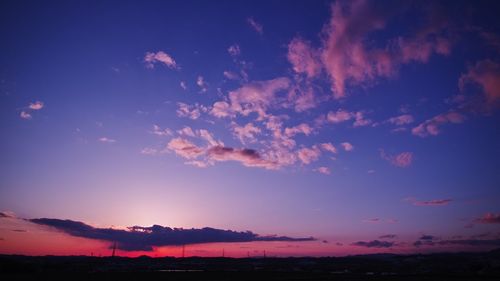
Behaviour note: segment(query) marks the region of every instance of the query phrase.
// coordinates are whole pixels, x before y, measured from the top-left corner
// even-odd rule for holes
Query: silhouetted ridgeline
[[[41,257],[0,255],[0,272],[1,276],[24,279],[30,279],[39,274],[44,274],[64,278],[72,278],[101,277],[105,278],[111,273],[118,275],[125,273],[123,277],[139,277],[143,279],[184,280],[407,280],[500,280],[500,250],[483,253],[450,253],[419,255],[399,255],[387,254],[365,255],[345,257],[309,258],[200,258],[196,257],[184,258],[159,258],[141,257],[137,258],[72,256],[47,256]]]

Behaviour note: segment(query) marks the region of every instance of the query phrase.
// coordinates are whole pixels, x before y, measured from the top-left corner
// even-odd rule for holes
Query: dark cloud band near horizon
[[[278,236],[274,235],[262,236],[249,231],[240,232],[231,230],[225,230],[206,227],[198,229],[194,228],[189,229],[177,228],[173,228],[156,225],[149,227],[136,226],[130,227],[126,230],[107,228],[97,228],[78,221],[47,218],[27,219],[34,224],[49,226],[72,236],[112,242],[116,242],[117,248],[127,251],[152,251],[153,247],[209,243],[227,243],[244,242],[267,241],[281,241],[292,242],[315,241],[316,239],[312,237],[295,238],[284,236]]]

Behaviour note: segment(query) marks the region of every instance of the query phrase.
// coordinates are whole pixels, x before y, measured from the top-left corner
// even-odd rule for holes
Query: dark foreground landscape
[[[450,253],[419,255],[402,255],[384,254],[343,257],[309,258],[203,258],[196,257],[184,258],[174,258],[170,257],[160,258],[141,257],[137,258],[114,257],[62,256],[45,256],[41,257],[0,255],[0,276],[2,280],[26,280],[43,278],[73,280],[121,278],[143,280],[408,280],[500,280],[500,250],[483,253]]]

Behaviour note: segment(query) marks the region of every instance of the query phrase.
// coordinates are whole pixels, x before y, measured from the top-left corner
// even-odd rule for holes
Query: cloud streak
[[[443,206],[447,205],[452,202],[452,199],[437,199],[425,201],[421,201],[414,198],[409,198],[405,200],[410,202],[415,206]]]
[[[351,244],[351,245],[356,246],[371,248],[389,248],[394,246],[395,244],[395,242],[387,241],[375,240],[371,240],[373,241],[359,241]]]
[[[423,122],[417,126],[412,129],[412,134],[421,137],[433,136],[437,136],[440,132],[440,126],[449,123],[457,124],[461,123],[465,120],[465,116],[455,111],[451,111],[447,113],[440,114],[434,117]]]
[[[149,227],[136,226],[130,227],[126,230],[107,228],[97,228],[78,221],[66,220],[47,218],[30,219],[29,221],[36,224],[48,226],[73,236],[106,241],[116,243],[119,249],[127,251],[152,251],[154,247],[208,243],[229,243],[242,242],[265,241],[283,241],[292,242],[315,241],[314,237],[300,238],[295,238],[284,236],[262,236],[249,231],[241,232],[211,228],[207,227],[199,229],[191,228],[193,229],[173,228],[156,225]]]
[[[500,224],[500,214],[488,213],[486,213],[481,217],[476,220],[477,223],[490,224]]]

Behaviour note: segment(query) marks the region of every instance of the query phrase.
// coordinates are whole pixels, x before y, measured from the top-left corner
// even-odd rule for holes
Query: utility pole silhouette
[[[116,242],[114,242],[112,250],[112,257],[115,257],[116,247]]]
[[[223,247],[222,252],[222,256],[224,259],[225,255],[225,250]]]
[[[264,249],[264,258],[266,258],[266,251]]]
[[[185,245],[182,245],[182,258],[186,257],[185,256]]]

